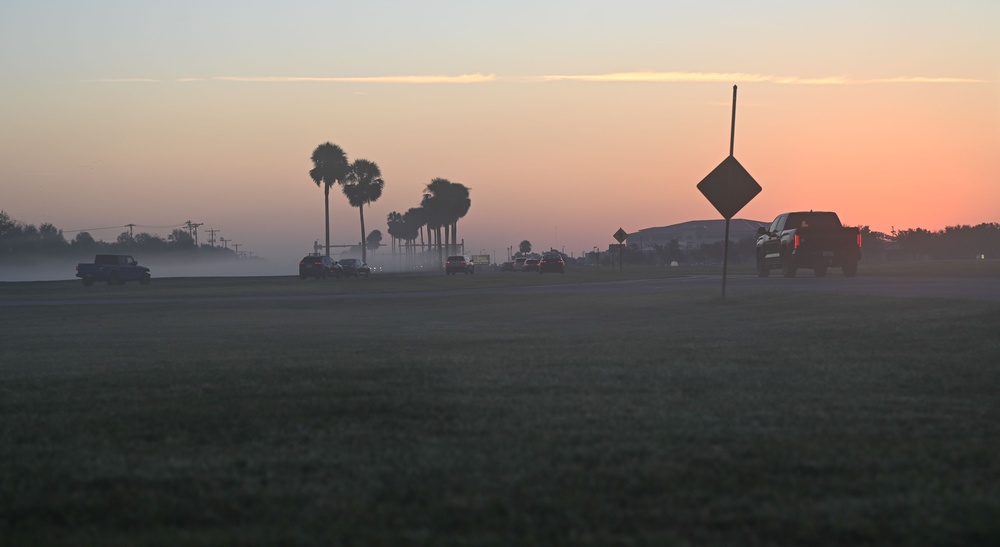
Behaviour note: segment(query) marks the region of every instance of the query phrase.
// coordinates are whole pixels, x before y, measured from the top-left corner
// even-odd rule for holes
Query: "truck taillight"
[[[859,233],[857,236],[857,245],[859,248],[859,250],[862,246],[862,235]]]
[[[796,234],[794,237],[793,245],[793,249],[798,249],[800,245],[800,235]]]

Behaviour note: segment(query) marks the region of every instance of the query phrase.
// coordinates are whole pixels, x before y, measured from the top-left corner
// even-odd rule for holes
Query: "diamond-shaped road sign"
[[[724,160],[696,186],[725,219],[729,220],[758,194],[763,189],[736,159],[730,155]]]
[[[627,239],[629,235],[623,228],[619,228],[619,229],[613,236],[619,243],[623,243]]]

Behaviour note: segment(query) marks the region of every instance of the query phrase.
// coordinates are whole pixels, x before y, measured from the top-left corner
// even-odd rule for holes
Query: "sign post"
[[[623,259],[624,241],[628,238],[629,234],[620,227],[619,230],[612,236],[618,241],[620,250],[619,257],[619,264],[620,272],[624,271],[623,270]]]
[[[733,156],[734,146],[737,86],[733,85],[732,121],[731,126],[730,154],[696,186],[725,219],[725,231],[723,265],[722,296],[725,299],[728,259],[728,250],[730,226],[730,221],[736,213],[754,198],[763,189]]]

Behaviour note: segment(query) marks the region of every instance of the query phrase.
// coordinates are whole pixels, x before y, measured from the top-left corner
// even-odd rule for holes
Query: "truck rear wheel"
[[[814,268],[814,272],[815,276],[821,278],[826,276],[827,272],[827,267],[826,265],[822,265]]]
[[[763,256],[759,255],[758,254],[756,264],[757,276],[761,278],[765,278],[769,276],[769,267],[768,269],[764,262]]]
[[[790,254],[792,253],[785,251],[783,258],[783,271],[784,277],[788,278],[792,278],[796,276],[797,270],[797,266],[795,263],[795,258]]]
[[[108,286],[112,286],[120,284],[119,281],[117,272],[116,271],[111,273],[108,279],[107,284]]]
[[[82,280],[83,285],[88,287],[93,285],[94,282],[92,278],[88,277],[83,277]]]
[[[857,272],[857,261],[846,261],[842,266],[842,270],[845,277],[852,277],[856,276]]]

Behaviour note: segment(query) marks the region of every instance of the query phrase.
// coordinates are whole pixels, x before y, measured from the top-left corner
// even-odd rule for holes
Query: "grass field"
[[[78,282],[0,284],[0,301],[46,304],[0,307],[0,544],[483,545],[822,544],[995,545],[1000,539],[1000,304],[934,299],[896,299],[805,293],[750,292],[719,299],[717,289],[652,293],[594,293],[582,299],[544,290],[458,291],[454,289],[601,282],[607,271],[553,275],[385,275],[366,280],[300,281],[296,278],[156,280],[150,287],[80,287]]]

